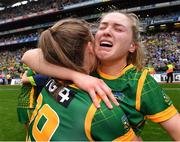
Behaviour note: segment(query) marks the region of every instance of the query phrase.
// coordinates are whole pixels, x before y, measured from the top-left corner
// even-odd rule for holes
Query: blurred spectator
[[[0,84],[4,85],[5,83],[5,76],[3,71],[1,69],[0,72]]]
[[[147,68],[150,75],[153,76],[154,76],[154,75],[156,72],[153,64],[149,63],[148,66],[148,68]]]
[[[146,54],[146,64],[153,63],[154,63],[153,65],[156,71],[165,71],[165,62],[167,62],[169,61],[173,63],[175,67],[175,70],[180,70],[180,32],[178,31],[173,31],[171,32],[161,32],[154,34],[149,34],[149,33],[142,35],[142,42],[145,47],[147,53]]]
[[[11,75],[9,71],[6,75],[7,83],[10,84],[11,84]]]
[[[25,47],[17,49],[16,49],[12,51],[7,49],[8,50],[4,50],[0,51],[1,56],[0,61],[0,70],[1,70],[0,74],[0,78],[6,78],[8,79],[10,75],[10,79],[16,78],[20,78],[21,73],[24,72],[23,66],[22,65],[20,61],[21,61],[21,58],[25,51],[29,50],[29,48]],[[9,81],[10,83],[10,80]]]
[[[167,66],[167,71],[166,69],[167,77],[167,83],[170,83],[168,82],[172,83],[173,81],[173,76],[174,68],[173,64],[169,61],[166,66]]]

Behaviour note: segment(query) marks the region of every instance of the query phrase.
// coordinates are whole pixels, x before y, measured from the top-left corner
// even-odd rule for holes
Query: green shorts
[[[29,123],[30,119],[31,116],[33,111],[34,111],[34,108],[17,108],[17,110],[18,118],[19,122],[24,124]]]

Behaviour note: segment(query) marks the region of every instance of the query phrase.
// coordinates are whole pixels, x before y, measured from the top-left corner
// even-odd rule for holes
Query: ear
[[[89,53],[93,53],[94,55],[94,44],[92,42],[88,42],[87,48],[88,48]]]
[[[133,43],[130,45],[129,52],[133,53],[136,49],[138,46],[137,44]]]

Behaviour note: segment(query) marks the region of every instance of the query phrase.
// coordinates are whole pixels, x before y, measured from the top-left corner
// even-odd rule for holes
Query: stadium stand
[[[25,4],[15,7],[11,7],[12,3],[7,4],[9,0],[7,0],[6,5],[4,4],[4,10],[0,10],[0,52],[1,56],[0,61],[0,83],[3,85],[6,74],[10,73],[12,78],[19,78],[23,68],[22,64],[20,63],[20,59],[22,55],[25,51],[36,47],[37,42],[39,35],[41,31],[47,28],[60,19],[68,17],[75,17],[82,18],[92,23],[92,30],[95,31],[98,23],[98,18],[101,14],[109,11],[110,10],[119,10],[129,12],[133,12],[137,14],[141,20],[142,42],[145,47],[146,51],[147,58],[145,62],[147,66],[150,64],[154,67],[156,71],[161,73],[165,72],[164,68],[167,61],[173,62],[176,72],[180,74],[180,31],[179,33],[180,25],[180,0],[160,0],[152,1],[154,0],[143,1],[111,0],[30,0]],[[0,0],[0,4],[2,1]]]

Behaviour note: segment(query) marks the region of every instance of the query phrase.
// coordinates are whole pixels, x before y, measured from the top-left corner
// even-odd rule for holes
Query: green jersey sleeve
[[[177,112],[177,111],[173,105],[172,101],[168,95],[164,92],[156,81],[148,74],[147,74],[146,78],[144,81],[144,82],[141,94],[141,98],[140,111],[142,111],[146,117],[154,122],[158,122],[157,123],[168,120],[169,119],[174,116]]]

